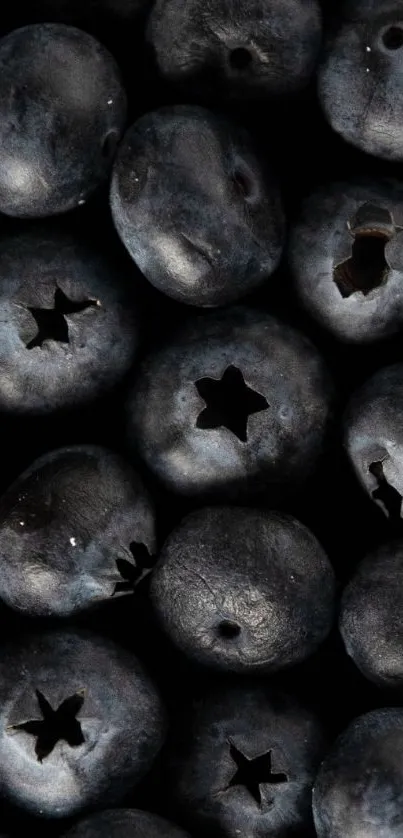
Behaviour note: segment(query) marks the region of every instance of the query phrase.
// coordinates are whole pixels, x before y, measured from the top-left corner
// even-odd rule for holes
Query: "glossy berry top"
[[[0,499],[0,598],[19,613],[35,617],[66,617],[107,602],[113,597],[133,592],[136,584],[153,566],[156,543],[153,505],[138,475],[119,457],[106,449],[94,446],[73,446],[53,451],[37,460],[17,480]]]
[[[378,709],[356,719],[338,739],[322,764],[314,786],[313,805],[315,825],[318,838],[345,838],[349,836],[356,838],[401,838],[403,827],[403,770],[400,756],[403,745],[403,710],[399,708]]]
[[[270,166],[258,156],[247,132],[216,114],[200,107],[180,105],[158,109],[140,118],[127,132],[117,154],[111,185],[111,207],[115,226],[126,248],[147,279],[161,291],[181,302],[198,306],[218,306],[236,300],[264,283],[277,267],[281,258],[284,236],[284,216],[277,181]]]
[[[228,838],[247,835],[253,838],[310,834],[312,827],[311,790],[315,775],[326,748],[326,740],[322,725],[315,715],[290,696],[252,682],[246,687],[230,686],[215,689],[181,719],[181,730],[175,728],[175,748],[168,749],[166,756],[166,781],[184,821],[199,834],[215,834]]]
[[[301,480],[313,470],[320,454],[331,411],[332,389],[325,365],[311,342],[297,331],[264,312],[239,307],[192,319],[181,332],[162,349],[146,358],[132,387],[127,404],[127,429],[130,443],[137,448],[149,467],[167,487],[178,493],[198,497],[211,494],[233,496],[270,486],[283,487]]]
[[[126,98],[117,66],[111,54],[97,41],[86,32],[61,24],[47,23],[27,26],[13,31],[0,40],[0,211],[21,218],[37,218],[65,212],[83,204],[96,187],[107,179],[117,145],[124,128],[126,116]]]
[[[164,714],[159,696],[149,678],[135,657],[106,639],[78,631],[68,631],[34,634],[3,646],[0,664],[0,794],[11,804],[34,815],[57,818],[73,816],[89,808],[118,801],[149,769],[162,743],[165,729]]]
[[[318,77],[319,98],[326,117],[333,129],[348,142],[367,153],[386,160],[403,162],[403,96],[401,84],[401,76],[403,68],[403,13],[400,3],[389,0],[381,3],[370,0],[355,0],[346,4],[345,17],[341,18],[339,27],[329,35]]]
[[[8,413],[29,414],[42,414],[66,408],[79,407],[92,401],[119,383],[133,362],[139,342],[138,309],[129,274],[101,248],[96,248],[65,231],[56,231],[50,223],[27,230],[15,230],[12,234],[0,236],[0,410]]]

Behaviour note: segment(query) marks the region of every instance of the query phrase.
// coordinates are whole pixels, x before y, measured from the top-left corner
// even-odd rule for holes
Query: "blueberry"
[[[371,342],[398,332],[403,325],[403,187],[398,181],[386,180],[375,182],[368,180],[357,180],[347,183],[334,183],[320,189],[305,201],[301,215],[291,234],[289,249],[289,261],[297,292],[304,306],[320,324],[341,340],[356,343]]]
[[[89,817],[77,824],[65,834],[65,838],[190,838],[183,830],[162,818],[154,814],[134,809],[116,809],[102,812]]]
[[[130,128],[120,146],[114,168],[111,189],[111,206],[116,229],[130,254],[148,280],[160,290],[181,302],[199,306],[217,306],[235,300],[265,282],[277,267],[281,257],[284,233],[284,218],[278,188],[273,174],[256,156],[249,136],[241,129],[203,108],[184,105],[164,108],[145,115]]]
[[[200,834],[229,838],[270,836],[276,838],[300,835],[311,827],[311,791],[316,771],[325,752],[326,741],[323,729],[318,719],[289,695],[279,693],[268,687],[251,683],[245,687],[236,686],[217,688],[204,699],[188,718],[182,719],[180,729],[174,729],[173,744],[166,757],[166,774],[172,796],[189,827],[200,827]]]
[[[204,3],[200,0],[156,0],[151,12],[147,35],[154,52],[159,71],[166,80],[184,86],[194,94],[201,93],[211,98],[247,98],[283,95],[296,92],[306,85],[314,69],[321,41],[321,16],[319,4],[314,0],[250,0],[246,6],[236,0],[228,0],[224,3]]]
[[[392,521],[399,521],[402,514],[403,480],[403,436],[401,424],[401,416],[403,408],[403,364],[397,364],[378,370],[351,398],[344,417],[344,445],[357,478],[369,496]]]
[[[161,701],[152,683],[133,654],[121,649],[110,641],[90,634],[71,630],[33,635],[3,646],[0,661],[0,795],[10,803],[34,815],[55,818],[71,816],[93,807],[106,806],[121,799],[149,769],[163,741],[165,722]]]
[[[129,443],[138,450],[150,469],[172,491],[189,496],[216,495],[233,496],[270,486],[279,490],[300,481],[313,470],[321,452],[331,410],[332,389],[324,363],[309,340],[289,326],[264,313],[241,307],[192,318],[178,335],[162,348],[146,357],[129,394],[127,407]]]
[[[13,31],[0,40],[0,211],[10,216],[37,218],[65,212],[83,204],[95,189],[107,179],[118,143],[124,129],[126,114],[126,99],[118,69],[112,56],[100,43],[87,33],[62,24],[45,23],[29,25]]]
[[[109,600],[113,596],[133,591],[135,586],[151,569],[156,548],[154,514],[152,503],[139,477],[116,455],[105,449],[92,446],[74,446],[53,451],[37,460],[8,490],[0,501],[0,598],[17,611],[30,616],[68,616]]]
[[[318,78],[319,98],[326,117],[332,128],[348,142],[371,155],[388,160],[401,162],[403,158],[403,98],[401,88],[401,76],[403,68],[403,15],[399,2],[376,3],[371,0],[361,0],[351,4],[339,26],[329,37]]]
[[[132,364],[139,343],[137,303],[133,296],[131,279],[98,248],[98,252],[66,232],[56,232],[50,224],[43,227],[0,237],[0,411],[23,413],[46,413],[63,408],[77,407],[95,399],[120,381]]]
[[[285,514],[241,508],[209,507],[188,515],[166,540],[152,578],[151,598],[161,625],[179,648],[194,660],[221,669],[242,673],[271,672],[299,662],[314,652],[330,630],[333,616],[334,586],[333,571],[321,547],[312,533],[295,519]]]
[[[401,757],[403,742],[403,710],[399,708],[382,708],[357,718],[338,739],[322,765],[314,787],[313,800],[314,819],[318,838],[380,838],[401,838],[403,829],[403,767]]]
[[[403,688],[403,634],[401,620],[401,613],[403,606],[403,543],[401,539],[382,546],[372,552],[361,562],[352,579],[345,589],[342,600],[340,618],[340,629],[347,652],[364,676],[382,688]]]

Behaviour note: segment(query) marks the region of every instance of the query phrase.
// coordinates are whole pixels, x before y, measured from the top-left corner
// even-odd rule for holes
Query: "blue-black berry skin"
[[[107,181],[118,143],[124,130],[126,118],[126,97],[115,59],[97,40],[84,31],[57,22],[25,26],[13,31],[0,40],[0,211],[16,218],[38,218],[66,212],[84,204],[97,187]]]
[[[315,825],[318,838],[345,838],[349,836],[371,838],[398,838],[403,834],[403,773],[401,755],[403,744],[403,712],[401,708],[386,708],[373,711],[356,719],[336,741],[320,768],[313,791],[313,809]]]
[[[403,97],[401,87],[401,76],[403,65],[403,16],[400,4],[395,2],[376,3],[371,0],[359,0],[345,5],[345,13],[340,19],[340,25],[328,36],[321,65],[318,72],[318,85],[319,99],[325,115],[331,126],[343,139],[363,152],[388,161],[399,162],[403,161]]]

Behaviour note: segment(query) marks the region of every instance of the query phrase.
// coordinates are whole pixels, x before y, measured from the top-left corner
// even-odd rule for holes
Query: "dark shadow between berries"
[[[251,759],[247,757],[230,741],[230,755],[237,769],[229,783],[228,788],[236,786],[244,786],[254,799],[260,808],[262,805],[261,785],[278,785],[288,782],[288,776],[282,772],[276,773],[272,771],[272,750],[255,758]]]
[[[36,738],[35,751],[38,761],[42,763],[44,759],[52,753],[58,741],[63,740],[71,747],[76,747],[83,744],[85,740],[80,723],[76,717],[84,702],[84,690],[80,690],[72,696],[64,700],[55,711],[43,694],[37,688],[35,692],[43,719],[36,719],[10,726],[7,731],[12,732],[24,731]]]
[[[37,335],[30,341],[26,344],[26,348],[30,350],[36,347],[41,347],[46,340],[52,340],[64,343],[69,343],[69,335],[68,324],[65,316],[81,312],[91,307],[99,307],[101,303],[97,300],[88,300],[80,302],[71,301],[64,293],[61,289],[57,287],[54,296],[54,307],[51,309],[43,308],[27,307],[36,322],[38,329]]]
[[[265,397],[246,385],[242,372],[236,367],[230,364],[225,371],[221,379],[215,379],[207,377],[202,378],[195,382],[196,389],[206,405],[197,418],[196,427],[205,430],[209,430],[224,427],[233,433],[241,442],[246,443],[248,438],[247,429],[249,416],[268,409],[269,405]]]
[[[395,488],[388,483],[384,473],[382,460],[370,464],[369,471],[376,479],[378,483],[378,488],[371,493],[373,499],[381,504],[391,521],[399,521],[401,517],[402,503],[403,497]]]
[[[144,572],[153,568],[155,561],[155,557],[149,553],[147,546],[144,543],[133,542],[128,546],[133,557],[133,563],[125,559],[116,559],[116,567],[123,581],[116,582],[112,596],[120,593],[133,592],[139,580],[144,574]]]

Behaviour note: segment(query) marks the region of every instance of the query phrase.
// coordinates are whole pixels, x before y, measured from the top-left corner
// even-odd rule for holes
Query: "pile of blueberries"
[[[0,836],[14,838],[35,831],[48,838],[403,838],[403,6],[396,0],[33,0],[16,0],[0,13]]]

